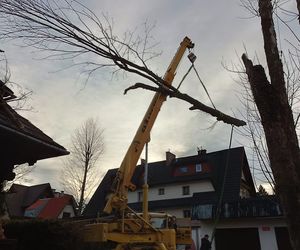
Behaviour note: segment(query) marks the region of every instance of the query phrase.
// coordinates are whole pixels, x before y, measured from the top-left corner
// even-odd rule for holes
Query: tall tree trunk
[[[270,0],[259,0],[259,10],[261,18],[261,22],[264,41],[264,45],[271,84],[268,80],[262,65],[253,65],[251,61],[244,54],[242,57],[251,87],[254,99],[260,114],[262,123],[264,130],[268,147],[270,161],[276,184],[276,192],[279,196],[287,221],[292,245],[294,249],[300,249],[300,154],[297,135],[295,130],[293,117],[291,108],[289,105],[285,84],[282,63],[279,56],[276,38],[272,16],[272,6]]]
[[[90,160],[86,159],[85,164],[83,180],[81,190],[79,204],[78,208],[79,214],[82,214],[83,210],[84,195],[85,191],[87,175],[89,163],[89,161]]]
[[[296,0],[298,13],[298,18],[300,24],[300,0]]]

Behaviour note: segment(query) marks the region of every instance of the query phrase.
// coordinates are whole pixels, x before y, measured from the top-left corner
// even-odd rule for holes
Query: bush
[[[7,238],[12,239],[17,239],[17,250],[79,250],[83,249],[83,244],[82,231],[80,225],[73,223],[55,220],[13,220],[7,222],[4,226],[5,234]]]

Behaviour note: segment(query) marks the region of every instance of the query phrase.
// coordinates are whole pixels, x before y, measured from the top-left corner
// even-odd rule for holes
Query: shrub
[[[83,249],[83,244],[82,231],[80,225],[71,222],[67,222],[56,220],[12,220],[5,223],[4,228],[6,237],[10,239],[17,239],[17,250],[79,250]]]

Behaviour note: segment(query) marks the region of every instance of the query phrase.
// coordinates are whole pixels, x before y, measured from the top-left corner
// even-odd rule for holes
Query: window
[[[136,198],[138,198],[138,202],[143,201],[143,192],[142,191],[138,191],[137,193],[138,197]]]
[[[67,212],[63,212],[62,218],[70,218],[71,217],[71,213]]]
[[[190,190],[189,186],[183,186],[182,189],[182,194],[185,195],[189,195],[190,194]]]
[[[190,218],[191,216],[191,211],[189,210],[183,210],[183,217],[186,218]]]
[[[165,193],[165,192],[164,188],[159,188],[158,191],[158,195],[164,195]]]
[[[180,169],[180,173],[187,173],[188,171],[188,170],[187,166],[184,166],[180,167],[179,171]]]
[[[201,172],[202,170],[202,166],[199,162],[199,164],[196,164],[196,172]]]

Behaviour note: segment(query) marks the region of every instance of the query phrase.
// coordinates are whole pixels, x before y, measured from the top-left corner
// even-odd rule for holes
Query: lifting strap
[[[181,80],[177,88],[177,91],[180,88],[183,82],[186,78],[187,76],[190,72],[192,68],[193,68],[197,76],[197,77],[205,91],[211,103],[215,110],[216,108],[212,100],[204,83],[201,79],[199,74],[196,68],[195,67],[194,63],[196,59],[196,57],[191,51],[188,56],[189,60],[191,61],[191,65],[186,73]]]

